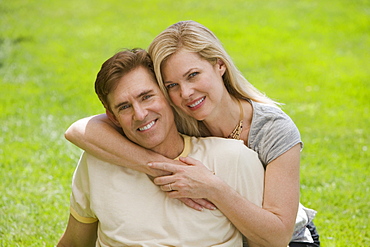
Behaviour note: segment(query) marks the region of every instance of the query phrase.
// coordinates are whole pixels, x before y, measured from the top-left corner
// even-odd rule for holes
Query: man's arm
[[[98,222],[90,223],[88,224],[79,222],[71,215],[70,215],[67,227],[64,233],[58,243],[57,247],[90,247],[88,246],[94,247],[97,239],[97,234]]]

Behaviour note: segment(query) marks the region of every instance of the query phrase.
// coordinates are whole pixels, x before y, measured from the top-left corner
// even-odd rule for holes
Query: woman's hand
[[[178,200],[182,202],[187,206],[196,210],[201,211],[205,208],[211,210],[212,210],[216,209],[215,205],[207,200],[205,199],[200,199],[182,198],[178,198]]]
[[[190,157],[180,158],[180,160],[188,165],[183,166],[175,165],[170,163],[162,162],[155,162],[148,164],[152,168],[172,173],[170,175],[158,177],[154,179],[154,183],[159,186],[160,186],[163,191],[167,192],[169,197],[174,198],[193,198],[195,199],[208,198],[212,192],[212,188],[216,186],[215,185],[220,179],[211,171],[205,166],[200,162]]]
[[[177,191],[171,185],[175,186],[174,184],[166,182],[169,180],[176,179],[175,173],[189,166],[193,166],[191,170],[197,173],[196,169],[201,169],[209,175],[214,175],[205,166],[198,161],[189,157],[187,158],[180,158],[181,162],[177,161],[173,161],[176,163],[159,162],[155,162],[148,164],[152,174],[163,174],[160,176],[155,176],[152,181],[157,185],[172,198],[176,198],[182,202],[189,207],[199,211],[201,211],[205,208],[211,210],[217,209],[214,204],[205,199],[193,197],[189,198],[188,196],[177,196],[171,193]]]

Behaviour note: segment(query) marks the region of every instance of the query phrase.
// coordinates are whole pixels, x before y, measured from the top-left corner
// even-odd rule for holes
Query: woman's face
[[[164,63],[161,70],[164,84],[173,103],[187,114],[200,121],[204,120],[211,115],[217,114],[217,110],[223,108],[220,107],[224,94],[228,93],[223,83],[222,76],[225,72],[226,68],[225,64],[220,60],[214,65],[202,58],[196,53],[188,51],[184,49],[181,49],[169,57]]]

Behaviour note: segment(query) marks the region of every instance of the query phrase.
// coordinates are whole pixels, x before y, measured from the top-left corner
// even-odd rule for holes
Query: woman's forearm
[[[215,193],[217,199],[209,199],[235,226],[247,239],[250,247],[257,246],[267,246],[271,247],[275,246],[285,247],[287,246],[292,235],[293,229],[286,226],[291,224],[284,222],[284,218],[271,212],[270,209],[260,208],[243,197],[232,188],[224,189],[219,190],[219,193]]]
[[[186,163],[191,165],[184,167],[159,162],[151,164],[152,168],[165,170],[172,173],[172,175],[157,178],[154,180],[155,184],[160,185],[162,190],[168,192],[169,197],[176,198],[188,197],[193,198],[206,198],[216,206],[235,226],[248,240],[250,246],[281,246],[286,247],[292,237],[299,201],[299,156],[300,148],[298,145],[293,148],[269,164],[265,174],[264,192],[254,192],[263,194],[263,202],[262,207],[255,205],[260,205],[257,200],[256,202],[249,201],[245,195],[241,195],[218,176],[214,176],[208,169],[198,161],[195,161],[189,157],[180,159]],[[245,183],[246,188],[253,189],[253,184],[252,180],[246,180]],[[257,169],[254,174],[258,176]],[[249,174],[253,176],[253,172]]]
[[[290,212],[293,216],[288,218],[286,221],[286,215],[278,215],[279,208],[262,208],[256,205],[240,194],[218,176],[213,174],[206,168],[197,164],[196,162],[188,163],[193,165],[186,167],[174,166],[170,164],[156,162],[150,165],[157,169],[163,169],[174,174],[154,179],[154,183],[160,186],[163,191],[167,191],[169,197],[174,198],[190,197],[193,198],[206,198],[216,206],[247,239],[250,247],[259,246],[266,246],[271,247],[278,246],[282,246],[286,247],[292,235],[294,224],[294,210]],[[293,218],[293,222],[289,222],[289,219]]]
[[[211,194],[212,198],[209,198],[211,202],[215,204],[218,209],[223,212],[228,219],[243,233],[250,242],[249,246],[287,246],[292,236],[299,203],[299,171],[300,145],[297,145],[277,158],[266,167],[265,180],[264,196],[262,208],[256,206],[241,196],[234,190],[223,184],[215,187],[215,192]]]
[[[163,156],[154,152],[141,147],[131,142],[120,133],[110,121],[105,114],[102,114],[78,120],[67,129],[65,135],[66,139],[82,149],[90,153],[103,160],[113,164],[122,166],[146,173],[152,176],[157,176],[162,174],[155,173],[155,171],[148,169],[147,163],[154,161],[171,161]]]

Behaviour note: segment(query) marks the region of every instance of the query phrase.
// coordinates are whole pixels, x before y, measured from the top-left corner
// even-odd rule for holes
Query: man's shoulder
[[[217,137],[191,137],[191,146],[190,151],[188,155],[203,162],[207,165],[211,165],[215,161],[227,164],[233,164],[236,168],[238,165],[236,164],[244,164],[246,160],[250,161],[256,161],[255,163],[262,167],[259,160],[258,155],[255,151],[247,147],[242,140],[229,139]]]
[[[218,143],[222,144],[239,145],[241,144],[244,145],[242,140],[239,140],[227,138],[217,137],[211,136],[209,137],[192,137],[192,139],[196,139],[197,142],[201,143],[205,143],[218,144]]]
[[[109,164],[109,163],[102,160],[98,158],[92,154],[85,151],[83,151],[80,157],[80,162],[78,163],[90,163],[88,164],[93,163],[105,163]]]
[[[218,137],[192,137],[191,140],[192,143],[194,148],[198,149],[203,148],[207,153],[210,152],[216,152],[214,153],[220,152],[222,153],[234,151],[232,152],[238,152],[246,150],[248,150],[253,151],[246,146],[245,146],[243,141],[242,140],[230,139]]]
[[[78,163],[78,166],[85,166],[89,167],[89,170],[93,169],[97,170],[106,169],[114,170],[118,169],[122,169],[125,167],[121,166],[117,166],[113,164],[103,160],[97,157],[92,154],[85,151],[84,150],[80,157],[80,159]]]

